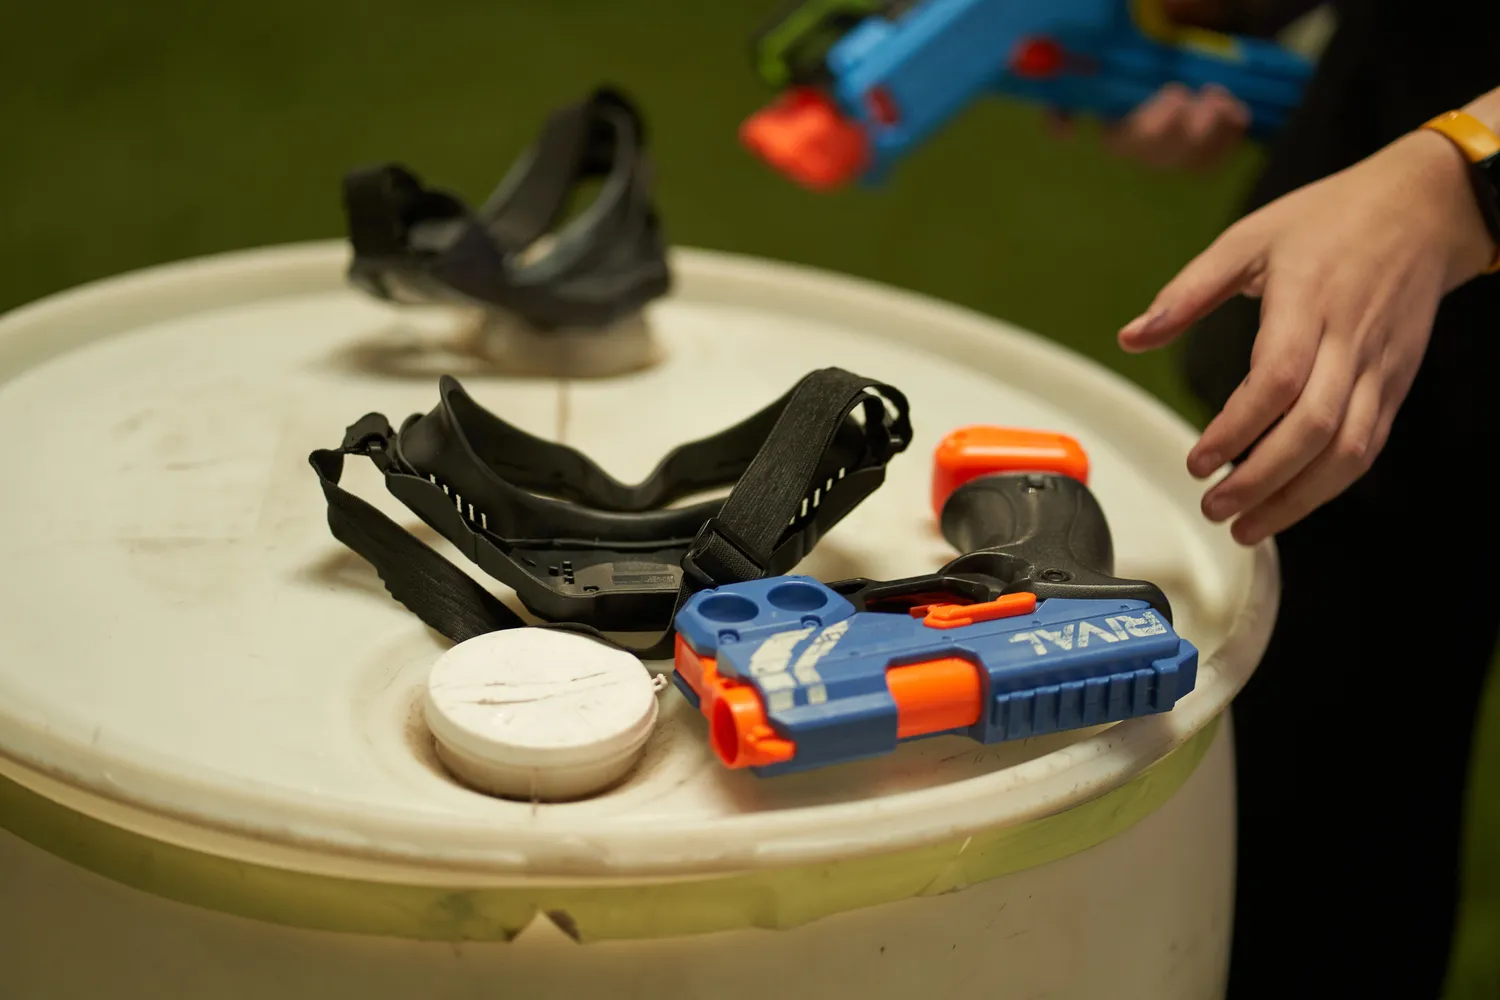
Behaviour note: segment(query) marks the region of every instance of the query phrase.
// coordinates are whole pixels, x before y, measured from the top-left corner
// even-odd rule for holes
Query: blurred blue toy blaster
[[[1197,89],[1213,83],[1229,91],[1249,108],[1251,137],[1263,140],[1277,132],[1300,101],[1312,67],[1305,58],[1270,41],[1224,35],[1171,24],[1157,0],[801,0],[756,37],[755,58],[759,75],[782,96],[744,122],[740,138],[754,153],[802,185],[814,189],[833,189],[856,179],[877,183],[896,163],[982,95],[993,94],[1035,102],[1069,113],[1118,120],[1172,81]]]

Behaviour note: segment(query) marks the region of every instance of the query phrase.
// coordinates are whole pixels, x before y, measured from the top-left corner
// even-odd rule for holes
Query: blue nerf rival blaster
[[[771,776],[881,755],[908,739],[954,733],[988,744],[1167,711],[1195,685],[1198,652],[1173,630],[1170,604],[1156,585],[1113,577],[1110,532],[1100,507],[1084,482],[1058,473],[1008,471],[971,478],[955,488],[942,505],[941,526],[945,539],[964,553],[933,575],[886,582],[855,580],[826,585],[803,575],[774,577],[698,592],[677,613],[674,683],[707,717],[713,751],[726,766]]]
[[[769,86],[784,92],[778,101],[748,118],[739,132],[745,145],[774,167],[810,189],[832,189],[858,178],[871,184],[981,95],[995,94],[1043,104],[1072,113],[1120,119],[1170,81],[1195,88],[1217,83],[1250,107],[1250,135],[1262,139],[1275,133],[1300,100],[1311,69],[1306,59],[1273,43],[1171,25],[1157,0],[803,0],[789,8],[755,39],[756,69]]]

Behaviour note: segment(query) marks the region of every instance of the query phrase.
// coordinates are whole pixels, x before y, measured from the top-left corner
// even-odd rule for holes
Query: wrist
[[[1474,100],[1464,106],[1463,110],[1478,120],[1493,132],[1500,134],[1500,87]]]
[[[1443,134],[1423,128],[1406,135],[1392,145],[1391,151],[1401,153],[1411,167],[1415,193],[1420,192],[1436,227],[1435,238],[1445,248],[1449,288],[1455,287],[1490,270],[1500,255],[1500,246],[1487,223],[1472,180],[1470,163],[1462,150]]]

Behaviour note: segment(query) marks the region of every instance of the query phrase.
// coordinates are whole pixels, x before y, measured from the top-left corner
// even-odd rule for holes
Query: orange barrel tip
[[[1087,485],[1089,474],[1089,458],[1077,440],[1063,433],[986,425],[972,425],[955,430],[946,436],[935,449],[931,498],[934,515],[940,517],[943,506],[952,492],[965,483],[979,476],[1011,472],[1047,472],[1067,476]]]
[[[848,120],[828,97],[812,88],[792,88],[774,103],[750,116],[740,127],[740,141],[754,154],[801,185],[814,190],[828,190],[840,187],[854,180],[867,168],[871,157],[868,139],[857,123]]]
[[[751,686],[737,684],[719,688],[710,710],[710,739],[715,752],[723,764],[731,768],[762,767],[791,760],[796,754],[796,744],[777,735],[767,718],[758,692]]]
[[[708,719],[711,746],[723,764],[730,768],[760,767],[787,761],[795,756],[796,744],[779,736],[769,722],[758,692],[753,687],[718,674],[716,658],[702,656],[692,649],[680,634],[676,637],[674,663],[676,671],[698,696],[700,712]]]

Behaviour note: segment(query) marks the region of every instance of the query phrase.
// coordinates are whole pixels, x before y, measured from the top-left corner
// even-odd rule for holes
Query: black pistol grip
[[[1001,581],[1006,592],[1032,592],[1040,599],[1144,600],[1171,622],[1170,602],[1155,583],[1114,577],[1112,536],[1105,515],[1089,487],[1074,479],[1054,474],[1020,472],[981,476],[956,489],[945,503],[940,519],[942,534],[953,547],[964,553],[944,567],[943,574],[988,575]]]

